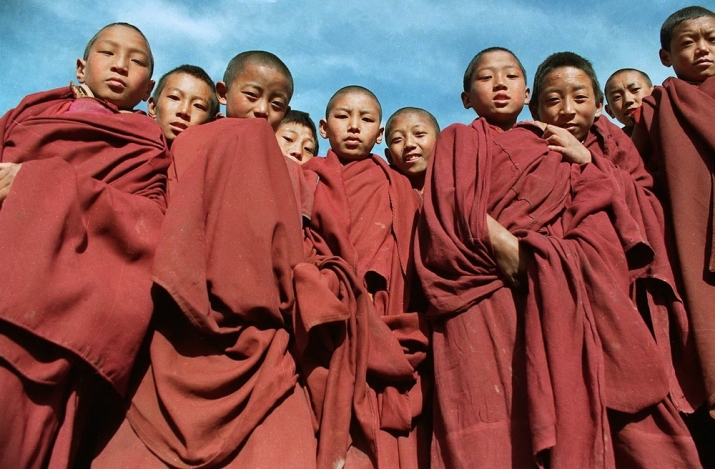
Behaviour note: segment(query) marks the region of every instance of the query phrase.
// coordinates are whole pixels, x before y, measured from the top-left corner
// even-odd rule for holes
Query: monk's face
[[[148,105],[148,112],[150,116],[155,118],[164,132],[167,141],[171,142],[182,132],[190,126],[201,124],[209,120],[210,101],[214,91],[209,85],[202,80],[186,73],[174,73],[167,78],[164,86],[156,100],[150,97]]]
[[[279,70],[271,66],[249,61],[229,86],[221,81],[217,83],[217,95],[221,104],[226,104],[226,117],[243,118],[265,118],[276,131],[283,118],[290,109],[289,104],[292,89],[289,79]]]
[[[588,75],[580,69],[573,67],[561,67],[550,72],[544,79],[542,91],[538,99],[539,104],[538,109],[539,119],[545,123],[558,126],[566,129],[580,141],[583,141],[595,120],[601,113],[602,103],[596,101],[596,97],[592,82]]]
[[[106,100],[115,105],[121,110],[131,110],[142,101],[147,101],[155,84],[151,79],[151,66],[149,49],[145,40],[140,33],[129,27],[118,25],[114,25],[106,28],[100,32],[95,41],[90,48],[87,59],[77,59],[76,75],[79,82],[87,85],[95,97]]]
[[[666,66],[672,66],[677,77],[687,81],[699,83],[710,77],[715,75],[715,18],[708,16],[683,21],[674,28],[670,44],[670,49],[667,51],[661,48],[660,53],[661,62]]]
[[[626,71],[613,76],[607,83],[605,89],[605,94],[608,102],[606,109],[610,116],[614,118],[627,127],[634,127],[634,120],[633,116],[636,110],[641,106],[643,98],[650,95],[653,88],[642,74],[636,71]]]
[[[479,61],[472,76],[472,80],[469,92],[462,92],[462,98],[463,104],[466,109],[472,108],[480,116],[484,118],[490,123],[506,130],[510,129],[515,123],[524,106],[528,102],[529,90],[526,86],[525,78],[517,60],[511,53],[497,50],[485,53]]]
[[[389,134],[386,136],[388,148],[384,149],[386,156],[402,173],[409,175],[417,175],[425,172],[433,149],[436,142],[438,130],[434,128],[432,122],[422,114],[414,112],[407,112],[394,117],[390,124]]]
[[[312,130],[306,126],[296,122],[288,122],[280,124],[276,133],[276,137],[284,156],[293,160],[300,164],[304,163],[311,159],[315,155],[316,143]]]
[[[380,126],[380,110],[379,105],[372,96],[361,92],[346,92],[336,98],[325,119],[320,120],[320,132],[323,137],[328,139],[332,150],[341,158],[347,160],[359,160],[368,157],[374,145],[382,141],[383,127]]]

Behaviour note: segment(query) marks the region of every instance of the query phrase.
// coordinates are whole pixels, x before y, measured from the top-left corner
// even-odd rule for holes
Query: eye
[[[287,136],[283,136],[283,139],[288,143],[293,143],[294,140],[291,138]]]
[[[280,111],[284,110],[286,108],[286,104],[284,102],[280,101],[273,101],[272,100],[271,105],[275,110]]]
[[[304,147],[303,150],[308,153],[312,155],[315,155],[315,149],[310,147]]]
[[[681,46],[688,46],[694,43],[693,41],[688,39],[681,42]]]
[[[209,109],[207,107],[202,104],[198,103],[196,103],[195,102],[194,107],[200,110],[201,111],[205,112]]]
[[[621,99],[621,96],[619,95],[615,95],[610,98],[610,102],[616,102]]]
[[[113,55],[113,52],[108,50],[101,50],[97,53],[107,56],[109,56]]]
[[[363,117],[362,120],[363,122],[372,123],[376,120],[370,117]]]
[[[145,67],[146,65],[142,60],[138,59],[131,59],[132,62],[140,66]]]
[[[519,78],[519,75],[515,74],[509,74],[506,76],[510,79],[515,79]]]
[[[251,100],[253,100],[258,99],[258,95],[256,93],[249,91],[243,91],[242,93],[248,98]]]
[[[394,137],[390,142],[390,144],[397,144],[401,142],[402,142],[402,137]]]
[[[479,75],[477,78],[477,80],[482,81],[486,81],[492,78],[492,76],[490,75]]]
[[[334,117],[338,119],[344,119],[348,118],[347,114],[341,113],[337,114],[335,114]]]
[[[180,99],[177,95],[171,94],[166,96],[168,97],[167,98],[173,101],[179,101]]]
[[[428,134],[424,131],[419,131],[414,134],[417,137],[423,137]]]

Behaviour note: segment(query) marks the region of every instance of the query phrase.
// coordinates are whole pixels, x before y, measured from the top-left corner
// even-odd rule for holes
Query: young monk
[[[635,111],[641,107],[643,97],[651,95],[653,88],[652,83],[648,75],[640,70],[629,68],[625,68],[614,72],[607,80],[605,86],[605,97],[607,101],[605,108],[606,112],[613,118],[617,120],[624,125],[623,130],[629,136],[632,134],[635,121],[634,118]]]
[[[314,156],[318,154],[319,148],[315,123],[306,112],[295,110],[290,110],[282,120],[276,132],[276,137],[280,146],[284,156],[294,161],[299,164],[303,164]]]
[[[612,417],[614,412],[644,412],[632,419],[648,418],[650,410],[667,399],[669,378],[652,335],[629,297],[629,262],[647,262],[637,256],[644,245],[633,219],[611,216],[625,202],[614,177],[593,164],[574,165],[542,138],[542,129],[526,124],[504,131],[480,117],[469,126],[456,124],[441,131],[433,157],[418,234],[416,265],[431,307],[436,392],[432,467],[698,467],[694,449],[686,434],[668,434],[655,425],[647,435]],[[639,442],[651,450],[647,460],[629,457],[630,443]],[[660,423],[668,428],[678,416],[665,413]],[[628,259],[622,244],[624,239],[633,242]]]
[[[436,119],[427,111],[419,108],[407,107],[398,110],[388,119],[385,128],[387,147],[385,151],[385,156],[392,166],[397,168],[400,172],[408,177],[414,189],[421,193],[423,189],[425,176],[430,156],[440,130]]]
[[[169,206],[154,266],[156,307],[155,328],[150,337],[149,354],[125,420],[94,461],[93,468],[153,468],[178,467],[228,468],[261,467],[315,468],[316,444],[309,403],[298,380],[289,331],[294,305],[292,268],[302,260],[302,233],[289,175],[271,124],[277,125],[288,108],[293,83],[289,70],[279,58],[266,51],[250,51],[237,55],[229,64],[218,95],[225,100],[227,118],[185,130],[172,146],[172,189],[169,195]],[[258,118],[235,119],[253,114]]]
[[[171,145],[176,137],[190,126],[202,124],[214,118],[219,110],[219,104],[215,92],[214,82],[202,68],[191,65],[181,65],[163,75],[158,82],[153,94],[149,99],[147,107],[149,115],[157,120],[163,131],[168,144]]]
[[[645,98],[632,137],[645,162],[646,167],[655,179],[655,191],[661,200],[665,209],[668,249],[689,317],[699,358],[706,395],[702,434],[706,437],[700,449],[713,448],[714,425],[706,412],[715,417],[715,339],[710,332],[715,328],[715,321],[712,311],[712,299],[715,295],[715,258],[712,241],[713,227],[713,161],[715,150],[711,125],[715,116],[715,13],[703,7],[693,6],[676,11],[664,21],[660,34],[660,59],[664,66],[672,67],[676,76],[666,79],[661,86],[656,86],[651,96]],[[707,458],[707,464],[715,464],[715,456],[711,450]]]
[[[0,290],[0,402],[4,410],[0,419],[0,466],[21,468],[74,467],[78,457],[86,453],[96,429],[90,425],[103,414],[120,406],[141,341],[146,333],[152,312],[151,267],[164,212],[167,159],[162,131],[149,116],[131,111],[152,92],[153,57],[145,36],[135,27],[124,22],[106,25],[89,42],[82,58],[77,60],[77,77],[81,84],[28,96],[0,120],[0,231],[0,260],[8,269]]]
[[[653,260],[645,267],[641,265],[630,267],[632,299],[643,316],[652,326],[655,337],[668,368],[670,384],[670,399],[663,402],[652,416],[637,422],[627,423],[631,416],[611,411],[611,422],[620,420],[625,427],[625,437],[648,436],[650,429],[642,426],[649,418],[659,422],[661,412],[669,415],[674,427],[666,430],[679,438],[688,435],[676,411],[692,412],[702,399],[701,389],[698,384],[694,352],[690,338],[686,314],[679,296],[665,246],[662,207],[652,192],[652,179],[646,171],[632,142],[606,119],[600,116],[603,99],[595,72],[590,62],[574,53],[564,52],[551,55],[540,65],[535,77],[534,92],[531,105],[536,117],[548,125],[544,135],[551,149],[562,152],[567,159],[583,164],[591,162],[614,178],[619,189],[625,196],[625,205],[613,213],[616,218],[633,220],[639,225],[640,237],[651,247]],[[636,440],[628,444],[630,453],[622,456],[646,461],[655,456],[649,447]],[[624,247],[628,252],[631,248],[632,240],[626,240]]]
[[[319,423],[318,467],[343,467],[415,468],[428,466],[428,430],[423,413],[423,404],[430,401],[423,394],[427,338],[418,313],[422,308],[410,253],[419,201],[408,180],[371,151],[383,139],[382,108],[374,94],[362,86],[348,86],[336,91],[327,105],[325,118],[320,121],[320,134],[331,142],[326,158],[313,158],[303,166],[308,175],[317,176],[313,208],[306,234],[306,243],[313,252],[316,266],[342,264],[346,269],[340,268],[312,285],[342,283],[341,296],[354,295],[349,301],[319,315],[301,307],[307,330],[315,323],[327,324],[327,328],[314,328],[310,331],[315,342],[306,346],[299,343],[304,371]],[[303,272],[296,279],[298,292],[310,292]],[[298,294],[299,307],[304,301]]]

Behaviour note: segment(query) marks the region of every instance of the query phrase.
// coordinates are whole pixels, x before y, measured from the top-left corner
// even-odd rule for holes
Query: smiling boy
[[[402,173],[407,176],[415,189],[421,193],[423,188],[426,173],[430,157],[440,130],[438,123],[432,114],[421,108],[407,107],[398,110],[388,119],[385,128],[386,142],[385,155],[388,161]]]

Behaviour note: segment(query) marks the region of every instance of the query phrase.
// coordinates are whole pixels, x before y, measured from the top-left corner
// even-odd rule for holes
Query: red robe
[[[290,330],[294,305],[292,268],[302,260],[302,233],[290,178],[271,127],[262,119],[225,119],[188,129],[172,144],[171,153],[174,166],[169,205],[154,265],[157,303],[155,327],[149,347],[150,361],[131,403],[125,422],[94,462],[94,467],[191,468],[285,467],[308,468],[315,465],[316,444],[307,397],[297,381],[296,363],[290,350]]]
[[[342,164],[331,150],[325,158],[314,158],[304,165],[309,180],[317,181],[310,224],[306,232],[306,243],[313,265],[303,265],[296,273],[300,321],[296,330],[299,350],[319,429],[318,467],[333,467],[344,462],[346,467],[423,467],[427,462],[428,435],[423,410],[427,340],[424,322],[418,312],[421,306],[416,290],[411,250],[418,207],[418,202],[408,180],[376,156]],[[333,291],[332,302],[325,290]]]
[[[68,87],[29,96],[0,120],[0,161],[23,164],[0,211],[0,261],[5,268],[0,291],[0,402],[4,410],[0,430],[0,459],[3,467],[64,467],[72,465],[79,441],[86,435],[83,425],[103,396],[116,406],[118,398],[125,393],[134,361],[150,320],[152,310],[150,269],[165,207],[164,194],[168,162],[162,130],[147,115],[125,114],[93,98],[75,99]]]
[[[432,467],[532,467],[548,458],[550,467],[668,467],[698,465],[694,447],[674,408],[667,406],[668,377],[653,337],[629,297],[630,276],[627,263],[647,262],[649,252],[638,228],[632,219],[611,218],[620,197],[613,179],[593,165],[570,165],[557,153],[548,151],[546,142],[526,127],[503,132],[478,118],[471,126],[455,125],[441,131],[428,173],[423,216],[419,225],[416,263],[434,321],[432,341],[435,366],[435,407]],[[528,290],[519,292],[506,287],[498,273],[487,230],[487,213],[520,238],[520,245],[534,253],[527,274]]]
[[[700,361],[707,402],[711,415],[715,418],[715,335],[711,333],[715,326],[715,260],[714,225],[715,183],[715,135],[712,124],[715,118],[715,77],[711,77],[698,86],[673,78],[666,79],[662,87],[655,87],[651,96],[645,99],[632,137],[656,183],[655,190],[662,201],[668,223],[666,237],[670,257],[689,317]]]

